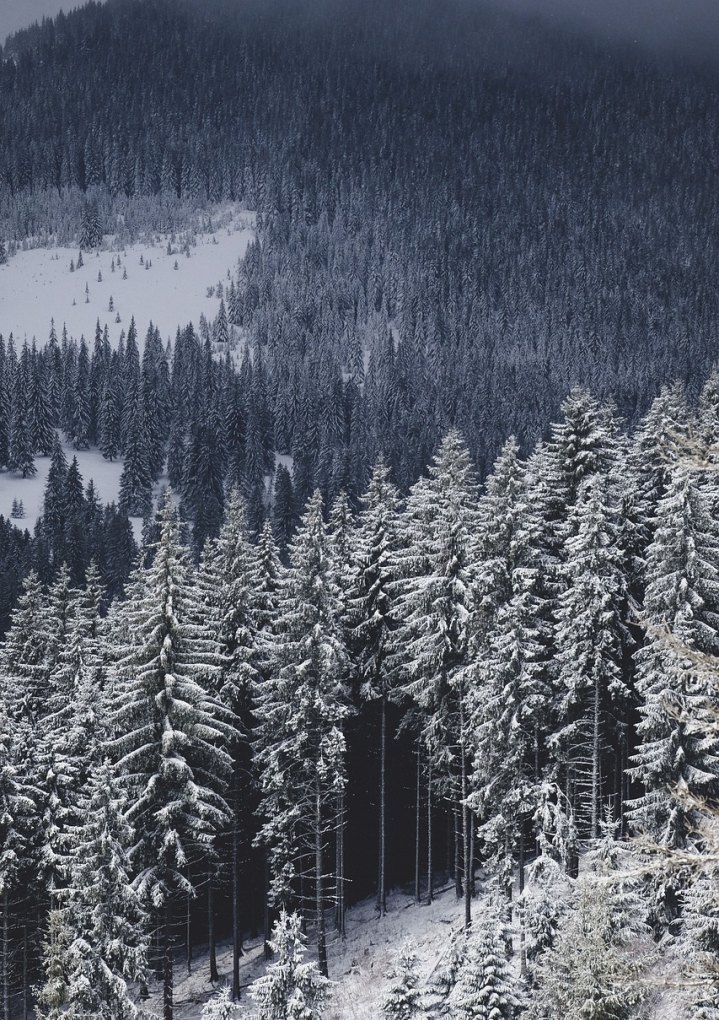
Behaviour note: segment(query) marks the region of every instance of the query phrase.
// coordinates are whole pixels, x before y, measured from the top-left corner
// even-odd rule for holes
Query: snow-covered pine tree
[[[33,451],[49,457],[53,449],[55,433],[53,412],[45,370],[36,364],[29,392],[30,433]]]
[[[563,420],[552,426],[550,441],[544,449],[548,475],[546,480],[553,493],[555,520],[559,528],[558,537],[563,538],[563,527],[567,526],[572,509],[577,502],[582,484],[597,473],[608,475],[614,465],[618,451],[618,429],[613,407],[602,404],[584,389],[573,389],[562,405]]]
[[[390,664],[396,673],[401,696],[414,702],[423,716],[423,739],[428,751],[437,786],[451,808],[459,813],[466,923],[469,927],[471,909],[470,847],[468,785],[471,752],[467,697],[470,634],[474,609],[474,546],[477,488],[469,454],[460,434],[451,430],[443,440],[429,470],[429,477],[412,487],[405,514],[400,519],[397,578],[390,587],[396,598],[398,626],[392,635]],[[458,873],[457,890],[460,895],[463,887]]]
[[[148,459],[148,452],[145,437],[142,393],[139,385],[135,390],[131,403],[132,411],[128,419],[124,449],[124,462],[120,482],[118,505],[121,511],[129,516],[147,516],[152,506],[152,482]]]
[[[56,630],[57,651],[51,670],[46,717],[43,722],[44,739],[54,750],[76,760],[82,784],[104,735],[106,722],[104,695],[105,669],[98,634],[104,592],[97,566],[92,562],[88,569],[85,590],[79,591],[69,590],[65,611],[66,618],[61,639],[57,638],[58,624]],[[60,602],[68,583],[66,568],[63,568],[51,592],[51,601]],[[60,619],[60,611],[56,611],[56,619]]]
[[[348,593],[354,571],[353,554],[354,543],[353,538],[354,522],[347,491],[341,490],[337,495],[330,510],[328,526],[328,546],[335,573],[336,587],[340,597],[340,615],[339,620],[343,642],[349,652],[348,609]],[[344,938],[345,932],[346,898],[345,853],[345,832],[347,823],[344,787],[338,793],[336,799],[335,844],[335,876],[336,884],[335,907],[335,926]]]
[[[626,1020],[637,1015],[635,1011],[646,993],[646,983],[640,980],[644,964],[650,957],[650,943],[637,916],[626,917],[622,909],[624,898],[610,878],[590,873],[577,879],[571,905],[564,917],[553,945],[542,954],[533,970],[536,983],[530,1014],[533,1020],[554,1020],[558,1017],[578,1018],[591,1016],[595,1020]]]
[[[124,816],[124,805],[113,770],[107,761],[96,765],[83,794],[81,824],[75,832],[68,887],[64,897],[65,926],[69,937],[65,951],[67,1015],[76,1020],[137,1020],[146,1013],[136,1005],[130,985],[145,981],[147,971],[148,937],[146,933],[147,918],[131,880],[131,868],[128,854],[135,838],[132,828]]]
[[[604,476],[597,473],[581,486],[569,525],[566,549],[568,586],[559,599],[557,639],[562,698],[558,715],[563,724],[554,739],[554,746],[575,805],[575,817],[583,822],[587,836],[597,838],[602,814],[602,791],[608,788],[602,772],[611,718],[624,714],[629,703],[629,694],[622,671],[623,649],[628,639],[623,621],[626,588],[616,515]]]
[[[82,220],[79,238],[79,244],[81,249],[87,251],[99,247],[102,242],[103,233],[97,202],[93,199],[88,199],[85,204],[83,211]],[[78,260],[78,267],[80,267],[80,257]]]
[[[259,578],[257,552],[247,534],[243,503],[239,490],[234,489],[227,503],[225,521],[219,536],[206,547],[198,580],[208,614],[208,621],[216,634],[222,656],[221,669],[215,688],[218,696],[236,716],[238,723],[233,743],[232,822],[233,999],[239,998],[239,963],[241,948],[241,844],[250,825],[254,793],[251,788],[253,777],[251,751],[248,741],[252,720],[250,711],[253,692],[259,680],[258,671],[257,595]],[[218,981],[215,954],[212,894],[213,886],[213,863],[209,861],[208,906],[211,980]]]
[[[671,484],[672,470],[680,454],[682,444],[688,439],[689,419],[685,388],[680,384],[664,388],[654,400],[629,443],[626,461],[625,499],[623,509],[623,527],[624,543],[629,558],[631,591],[639,598],[643,597],[645,582],[644,558],[655,532],[659,504]]]
[[[98,444],[103,457],[111,462],[119,456],[121,448],[121,434],[122,412],[121,401],[119,391],[119,381],[115,373],[111,373],[106,380],[101,397],[99,412],[98,435]]]
[[[90,401],[90,367],[87,346],[83,338],[78,356],[76,372],[71,395],[71,417],[69,422],[68,437],[75,450],[88,450],[90,442],[90,416],[91,412]]]
[[[13,974],[13,953],[16,936],[14,921],[16,912],[20,910],[19,903],[23,898],[22,879],[32,865],[32,850],[39,790],[28,785],[18,761],[18,742],[15,738],[15,727],[6,712],[4,704],[0,703],[0,993],[3,1020],[11,1020],[11,993]]]
[[[44,981],[37,991],[35,1009],[38,1020],[60,1020],[67,1012],[68,991],[67,968],[67,954],[71,938],[70,930],[67,928],[65,911],[54,905],[47,917],[46,929],[42,945],[42,964]]]
[[[467,942],[469,933],[463,925],[461,929],[453,929],[450,933],[447,946],[444,951],[438,966],[429,979],[424,1000],[428,1016],[451,1016],[451,1008],[449,1002],[449,998],[458,981],[467,957]]]
[[[345,784],[345,742],[341,727],[348,710],[345,686],[350,664],[340,625],[341,604],[323,516],[321,495],[317,492],[311,499],[291,549],[291,567],[280,583],[278,638],[273,672],[256,693],[256,752],[261,776],[260,841],[269,847],[274,900],[285,905],[297,892],[295,879],[301,878],[313,888],[320,972],[328,974],[324,920],[326,893],[325,843],[334,820],[335,799]]]
[[[543,558],[542,538],[531,501],[535,494],[513,438],[503,448],[479,505],[476,598],[478,609],[473,635],[472,685],[469,694],[474,735],[474,767],[470,785],[472,806],[483,822],[482,837],[490,852],[499,857],[519,851],[519,886],[522,891],[525,830],[535,802],[534,793],[544,761],[544,743],[553,692],[550,658],[552,634],[551,578]],[[512,874],[512,860],[503,862],[505,874]]]
[[[237,1015],[237,1008],[233,1000],[230,985],[225,985],[220,991],[211,997],[203,1007],[201,1016],[202,1020],[233,1020]]]
[[[215,342],[223,345],[228,343],[230,338],[227,313],[225,305],[224,298],[221,298],[219,311],[214,321],[213,328],[213,338]]]
[[[274,489],[274,497],[272,509],[272,523],[276,540],[279,546],[281,555],[286,558],[287,548],[295,529],[297,521],[297,513],[291,475],[285,465],[280,463],[277,468]]]
[[[2,687],[2,700],[11,718],[21,718],[33,725],[45,714],[49,680],[48,667],[48,656],[51,643],[51,634],[48,627],[48,600],[36,572],[30,571],[26,577],[11,618],[11,624],[0,653],[0,683]]]
[[[33,443],[31,433],[28,395],[25,391],[25,386],[21,384],[15,391],[12,398],[12,413],[10,421],[8,465],[10,469],[19,473],[22,478],[34,477],[37,472],[33,454]]]
[[[250,988],[250,995],[255,1004],[258,1020],[320,1020],[330,993],[330,983],[315,963],[303,962],[306,951],[301,919],[297,913],[289,914],[283,909],[274,927],[270,943],[275,959],[268,967],[264,975],[256,980]]]
[[[416,949],[412,942],[408,941],[401,947],[397,964],[392,974],[394,983],[389,991],[382,1000],[381,1007],[383,1013],[387,1020],[414,1020],[424,1014],[423,999],[418,971],[418,958]]]
[[[501,910],[487,909],[474,921],[467,943],[466,958],[460,971],[458,980],[449,998],[449,1010],[453,1020],[515,1020],[523,1010],[525,1004],[520,982],[512,974],[506,956],[506,949],[508,937],[503,924]]]
[[[43,514],[43,527],[52,555],[53,563],[59,565],[64,557],[64,549],[66,514],[65,509],[65,489],[68,467],[66,458],[57,431],[54,438],[50,464],[44,493]]]
[[[697,670],[690,652],[716,653],[719,648],[719,527],[713,512],[718,492],[714,473],[705,473],[701,479],[685,462],[674,466],[670,487],[659,503],[655,534],[647,554],[644,618],[648,632],[644,645],[637,653],[637,687],[642,699],[637,730],[640,740],[630,774],[645,786],[645,794],[633,804],[631,816],[635,824],[667,844],[682,846],[691,823],[672,791],[682,784],[693,796],[712,796],[717,792],[719,742],[697,735],[697,725],[714,696],[705,670]]]
[[[162,930],[165,1020],[172,1019],[173,981],[173,920],[178,898],[194,894],[193,861],[203,857],[229,819],[231,811],[217,786],[231,775],[232,759],[227,750],[234,737],[234,716],[213,692],[219,668],[217,639],[205,620],[205,610],[187,562],[187,552],[181,543],[171,491],[167,492],[160,514],[161,533],[154,561],[146,570],[141,584],[136,584],[124,613],[130,644],[113,665],[115,709],[111,721],[120,733],[109,743],[127,799],[126,816],[136,829],[136,842],[131,851],[135,887],[143,903],[157,915]]]
[[[352,559],[354,567],[347,599],[347,614],[349,643],[360,685],[360,693],[364,702],[379,704],[380,785],[378,803],[378,825],[379,839],[378,856],[377,909],[382,914],[386,913],[386,796],[387,708],[392,686],[388,658],[392,631],[396,626],[391,585],[393,579],[392,558],[395,552],[399,493],[389,479],[389,469],[381,459],[375,466],[353,537]]]

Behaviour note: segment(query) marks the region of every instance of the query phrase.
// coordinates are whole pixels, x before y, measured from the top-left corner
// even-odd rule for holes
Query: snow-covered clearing
[[[392,983],[387,975],[393,968],[403,942],[411,938],[417,947],[420,975],[423,980],[430,977],[447,947],[450,932],[463,924],[463,904],[456,899],[453,886],[437,896],[432,905],[416,905],[409,895],[396,891],[388,898],[388,913],[384,918],[377,915],[374,899],[365,900],[347,911],[345,942],[330,929],[328,949],[330,977],[334,984],[332,997],[326,1015],[328,1020],[375,1020],[381,1015],[380,1002]],[[178,1020],[198,1020],[204,1003],[217,989],[210,984],[206,953],[197,953],[192,966],[192,973],[188,976],[184,968],[184,960],[178,955],[175,971],[175,1014]],[[248,1008],[247,988],[264,970],[263,943],[261,938],[247,943],[241,962],[241,995],[245,997],[244,1006]],[[218,967],[220,974],[220,986],[231,979],[232,953],[231,943],[222,943],[218,948]],[[161,1013],[160,989],[158,985],[149,1004],[156,1012]],[[315,959],[314,947],[309,944],[307,960]],[[481,898],[475,904],[481,910]]]
[[[173,240],[166,235],[154,235],[151,240],[116,249],[107,237],[102,251],[83,253],[83,267],[70,271],[71,260],[77,264],[78,250],[61,247],[20,251],[0,268],[0,333],[7,338],[12,332],[18,349],[25,339],[43,344],[49,333],[52,318],[59,336],[65,323],[69,335],[92,342],[98,317],[103,328],[107,324],[111,341],[115,346],[122,330],[127,330],[131,317],[135,317],[141,345],[149,322],[159,327],[163,339],[174,338],[177,328],[191,322],[197,325],[201,313],[211,322],[220,307],[217,291],[208,297],[208,288],[229,284],[228,269],[232,274],[254,236],[254,213],[234,209],[226,211],[223,225],[213,233],[196,233],[188,255],[183,254],[180,234]],[[108,309],[112,297],[114,311]],[[168,242],[173,252],[168,255]]]
[[[5,471],[0,473],[0,515],[10,517],[13,500],[22,501],[25,514],[24,518],[12,522],[22,529],[26,528],[32,533],[42,509],[44,494],[50,463],[50,457],[36,456],[35,461],[37,472],[34,477],[24,479],[17,474]],[[86,487],[92,478],[100,501],[103,505],[117,500],[123,461],[106,461],[98,450],[76,451],[67,443],[62,444],[69,465],[75,456]],[[141,538],[142,524],[141,518],[132,518],[132,522],[136,538]],[[164,477],[156,488],[156,492],[168,482]]]
[[[381,918],[376,911],[374,897],[364,900],[347,911],[345,941],[328,927],[328,962],[333,988],[325,1020],[377,1020],[382,1016],[381,1003],[393,983],[392,972],[397,964],[402,944],[410,939],[416,948],[421,986],[426,987],[445,963],[452,933],[461,930],[464,919],[463,901],[456,899],[455,888],[453,883],[441,888],[431,905],[416,905],[409,893],[395,890],[388,897],[388,913]],[[206,949],[195,950],[190,975],[186,973],[184,955],[178,950],[175,966],[174,1004],[176,1020],[200,1020],[203,1004],[223,986],[231,982],[232,958],[231,942],[218,943],[217,958],[220,981],[214,988],[209,979],[209,966]],[[669,972],[667,960],[649,972],[645,1015],[652,1020],[684,1020],[689,1017],[686,995],[673,987],[680,975]],[[264,972],[263,939],[259,937],[244,944],[245,954],[240,960],[241,1008],[237,1015],[253,1017],[254,1009],[248,991],[250,984]],[[496,885],[478,880],[478,891],[473,901],[472,911],[475,918],[482,918],[496,894]],[[157,982],[151,989],[150,1008],[160,1016],[162,1011],[161,985]],[[519,981],[519,940],[515,929],[514,952],[510,966]],[[310,927],[306,960],[311,961],[317,958]]]

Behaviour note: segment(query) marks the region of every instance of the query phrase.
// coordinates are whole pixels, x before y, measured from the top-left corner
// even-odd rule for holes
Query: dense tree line
[[[701,807],[717,795],[716,691],[701,657],[715,654],[719,640],[719,478],[714,467],[719,427],[716,374],[691,409],[680,385],[663,391],[635,432],[624,432],[614,408],[577,389],[565,400],[562,419],[525,460],[510,438],[482,487],[460,433],[447,432],[426,473],[402,498],[384,461],[377,461],[356,515],[343,494],[327,505],[318,489],[308,501],[283,562],[269,522],[253,534],[239,486],[228,495],[219,534],[205,542],[198,563],[170,491],[146,525],[144,546],[123,592],[108,611],[100,571],[92,563],[79,583],[66,562],[47,586],[33,570],[26,578],[0,655],[3,711],[0,970],[6,1013],[28,1008],[35,988],[40,1016],[58,1015],[130,1017],[154,974],[162,981],[166,1020],[173,1013],[173,971],[180,948],[209,942],[208,975],[217,981],[216,939],[233,935],[232,997],[239,997],[243,937],[263,929],[270,951],[301,955],[298,911],[317,950],[317,970],[301,971],[321,999],[330,941],[343,936],[346,904],[375,888],[379,915],[387,909],[387,885],[412,881],[417,901],[432,899],[439,874],[453,879],[471,941],[459,937],[430,995],[436,1015],[474,1016],[490,982],[511,1018],[529,995],[537,1016],[554,1016],[582,989],[603,1017],[632,1016],[638,966],[624,950],[632,937],[690,959],[714,943],[710,887],[694,881],[689,868],[643,871],[622,837],[633,831],[678,854],[701,853]],[[409,950],[385,1010],[405,1017],[417,989]],[[472,918],[478,867],[496,884],[496,901],[486,917]],[[512,909],[521,980],[504,963]],[[607,878],[631,852],[633,884]],[[696,992],[717,1009],[719,990],[706,978]]]
[[[399,3],[308,5],[294,1],[249,5],[112,0],[45,23],[7,40],[0,69],[0,234],[12,247],[54,238],[91,248],[103,233],[126,238],[144,229],[174,230],[200,209],[231,199],[259,212],[259,237],[241,267],[225,312],[246,337],[263,378],[255,428],[283,454],[294,453],[303,501],[318,482],[359,496],[381,450],[403,491],[417,479],[446,428],[459,427],[484,477],[508,435],[515,434],[524,454],[543,433],[572,384],[614,399],[621,414],[635,424],[663,383],[682,378],[696,391],[713,364],[718,307],[713,275],[716,258],[716,77],[709,71],[657,64],[639,53],[612,51],[468,4]]]

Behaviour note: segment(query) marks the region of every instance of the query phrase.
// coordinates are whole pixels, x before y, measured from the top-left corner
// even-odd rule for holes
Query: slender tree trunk
[[[475,840],[475,818],[474,813],[470,813],[470,873],[471,895],[474,899],[476,892],[475,869],[476,838]]]
[[[524,831],[524,820],[521,818],[519,832],[519,916],[520,938],[520,971],[522,978],[526,977],[527,971],[526,941],[525,922],[525,910],[523,894],[525,883],[525,854]]]
[[[460,845],[462,841],[462,837],[459,831],[460,827],[460,812],[456,804],[452,811],[453,827],[454,849],[454,877],[455,891],[457,899],[461,899],[463,895],[462,878],[462,868],[460,865],[460,856],[461,854]]]
[[[6,890],[3,895],[2,909],[3,913],[2,922],[2,978],[3,984],[2,988],[3,1004],[3,1020],[10,1020],[9,972],[9,896]]]
[[[323,976],[328,977],[328,970],[324,913],[323,868],[323,840],[321,790],[319,776],[316,781],[315,793],[315,887],[318,960],[320,972]]]
[[[427,904],[433,903],[433,867],[432,844],[433,831],[432,822],[432,812],[433,808],[432,799],[432,766],[430,754],[428,757],[427,799]]]
[[[345,934],[345,889],[344,866],[344,835],[345,819],[344,792],[338,794],[336,844],[336,878],[337,894],[336,919],[336,929],[344,939]]]
[[[381,700],[380,766],[379,817],[378,879],[377,896],[377,910],[381,916],[386,914],[386,898],[385,875],[386,853],[386,710],[387,706],[385,695]]]
[[[468,790],[467,785],[467,770],[463,696],[460,701],[461,751],[461,764],[462,774],[461,779],[462,801],[462,827],[464,882],[464,918],[465,928],[468,932],[471,925],[471,865],[469,831],[469,808],[467,804]]]
[[[418,737],[416,757],[417,758],[416,775],[416,802],[415,825],[415,903],[419,904],[421,899],[420,878],[420,849],[421,827],[421,745]]]
[[[23,924],[23,931],[22,954],[22,1012],[23,1020],[27,1020],[29,1009],[29,998],[28,975],[29,964],[28,957],[29,952],[27,924]]]
[[[599,678],[595,676],[594,694],[593,742],[592,769],[591,834],[593,839],[597,839],[599,834],[599,810],[601,774],[600,769],[600,705]]]
[[[187,974],[191,975],[192,953],[191,930],[191,898],[189,892],[186,899],[186,964]]]
[[[172,909],[169,899],[165,907],[163,942],[163,1020],[173,1020],[173,957],[172,934]]]
[[[620,824],[619,828],[620,836],[626,835],[625,805],[628,797],[627,776],[627,736],[626,729],[623,729],[620,738],[620,767],[618,816]]]
[[[264,854],[264,920],[263,924],[264,928],[264,957],[268,962],[272,957],[272,950],[270,944],[271,927],[270,924],[270,877],[269,858],[267,852]]]
[[[215,928],[214,889],[213,875],[211,870],[208,874],[207,899],[208,923],[208,946],[210,977],[210,981],[214,984],[218,982],[219,978],[217,966]]]
[[[237,780],[235,776],[235,808],[233,820],[232,841],[232,941],[233,945],[232,968],[232,997],[235,1002],[240,1000],[240,967],[239,963],[242,952],[240,924],[240,900],[239,829],[237,819]]]

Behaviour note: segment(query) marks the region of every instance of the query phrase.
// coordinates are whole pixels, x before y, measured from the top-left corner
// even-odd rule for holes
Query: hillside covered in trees
[[[655,63],[640,51],[612,50],[468,3],[421,2],[312,4],[292,0],[238,5],[161,0],[108,0],[13,37],[5,45],[0,73],[0,235],[9,250],[29,236],[92,246],[99,234],[175,228],[195,206],[231,198],[260,213],[258,241],[241,267],[232,316],[264,363],[270,407],[265,443],[309,458],[309,470],[328,475],[358,497],[381,450],[404,490],[422,472],[444,430],[457,425],[484,475],[510,433],[528,450],[545,429],[572,385],[584,384],[600,397],[613,397],[622,416],[634,423],[663,383],[684,379],[696,393],[716,358],[717,83],[710,71]]]
[[[396,947],[383,1013],[388,1020],[622,1020],[718,1020],[719,392],[717,329],[719,85],[715,70],[586,39],[460,0],[343,0],[339,3],[107,0],[10,37],[0,53],[0,472],[19,489],[13,516],[22,521],[21,482],[48,461],[43,503],[32,535],[0,517],[0,1007],[3,1020],[147,1020],[160,999],[165,1020],[173,1020],[175,975],[201,952],[211,997],[205,1019],[318,1020],[332,995],[329,942],[344,939],[348,907],[371,895],[382,920],[393,888],[409,891],[418,910],[448,883],[463,907],[438,968],[423,982],[412,945]],[[118,343],[99,318],[93,336],[74,336],[50,307],[46,335],[18,339],[2,328],[2,267],[25,247],[72,248],[71,274],[102,249],[114,273],[125,274],[124,246],[149,237],[179,259],[218,212],[252,211],[257,234],[233,269],[208,292],[218,309],[166,337],[110,302]],[[117,499],[104,507],[72,450],[122,463]],[[243,945],[262,938],[268,965],[246,996]],[[232,941],[230,973],[218,971],[218,943]]]

